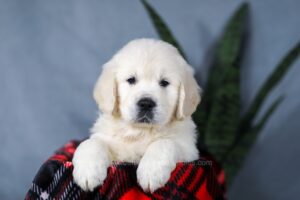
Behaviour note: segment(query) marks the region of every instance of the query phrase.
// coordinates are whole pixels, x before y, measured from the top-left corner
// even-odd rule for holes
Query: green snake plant
[[[288,52],[262,85],[250,105],[247,111],[241,116],[240,74],[244,45],[247,39],[247,22],[249,7],[248,3],[242,3],[234,13],[227,23],[224,29],[223,34],[217,43],[212,63],[208,76],[208,80],[204,88],[201,104],[193,115],[193,119],[197,125],[200,134],[199,139],[206,150],[210,152],[222,165],[225,171],[227,181],[229,185],[243,163],[243,161],[252,145],[270,117],[282,102],[283,95],[276,99],[265,112],[258,122],[254,121],[267,97],[278,84],[299,56],[300,50],[300,41]],[[161,39],[174,45],[186,59],[185,53],[167,25],[153,7],[146,0],[141,0],[158,34]]]

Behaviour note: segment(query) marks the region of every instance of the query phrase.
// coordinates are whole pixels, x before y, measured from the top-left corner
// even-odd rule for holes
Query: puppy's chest
[[[147,137],[143,137],[139,138],[116,138],[112,139],[109,143],[109,148],[113,161],[129,162],[133,162],[138,163],[146,151],[149,145],[154,139],[155,138]]]

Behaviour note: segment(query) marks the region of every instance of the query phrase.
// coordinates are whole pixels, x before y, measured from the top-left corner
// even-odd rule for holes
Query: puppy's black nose
[[[140,99],[137,103],[137,104],[141,110],[146,111],[151,111],[156,105],[156,103],[150,98],[144,98]]]

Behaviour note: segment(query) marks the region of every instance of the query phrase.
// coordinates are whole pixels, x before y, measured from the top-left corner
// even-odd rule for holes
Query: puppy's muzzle
[[[151,123],[153,121],[154,115],[153,111],[156,106],[156,105],[155,101],[150,98],[146,97],[148,98],[144,98],[140,99],[137,103],[138,109],[138,117],[137,122],[142,123]]]

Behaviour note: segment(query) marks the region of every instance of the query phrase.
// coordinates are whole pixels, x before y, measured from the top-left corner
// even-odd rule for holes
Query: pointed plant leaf
[[[183,57],[186,58],[184,52],[183,52],[181,47],[175,38],[165,22],[164,21],[149,3],[145,0],[141,0],[141,1],[145,8],[148,14],[151,19],[154,26],[160,38],[165,41],[171,44],[176,47]]]
[[[226,66],[231,66],[238,60],[241,53],[241,44],[244,39],[245,31],[245,22],[248,15],[248,11],[249,7],[246,2],[239,7],[235,13],[231,18],[225,28],[223,35],[220,40],[219,44],[217,47],[213,65],[209,75],[207,85],[205,89],[205,96],[204,100],[208,102],[212,102],[215,94],[215,90],[219,88],[222,84],[223,78],[226,74],[227,69]]]
[[[300,52],[300,42],[298,42],[296,46],[290,50],[284,58],[278,65],[259,90],[257,94],[245,115],[244,116],[241,120],[239,129],[240,135],[238,139],[242,137],[243,133],[247,132],[247,131],[251,126],[264,101],[269,94],[272,90],[281,81],[284,76],[288,71],[295,61],[299,58]]]
[[[240,62],[243,50],[243,43],[245,42],[246,30],[246,22],[248,11],[248,4],[244,2],[237,10],[231,18],[225,29],[224,33],[217,48],[214,65],[212,67],[207,86],[204,94],[204,98],[208,107],[205,110],[207,117],[204,139],[209,151],[215,156],[217,160],[221,160],[225,153],[232,144],[236,136],[239,119],[240,107],[240,83],[239,79],[240,75]]]
[[[281,96],[275,100],[267,110],[255,127],[250,130],[244,136],[237,145],[228,152],[226,154],[222,161],[224,169],[227,173],[226,174],[227,183],[230,184],[232,181],[237,172],[242,165],[245,157],[248,153],[253,144],[258,136],[261,130],[277,108],[280,105],[284,98],[284,96]]]
[[[284,96],[280,96],[280,97],[273,102],[273,103],[268,109],[265,113],[264,115],[255,127],[256,131],[256,132],[260,132],[263,127],[264,129],[264,127],[266,123],[272,115],[274,112],[282,102],[284,98]]]
[[[205,145],[207,143],[205,140],[206,131],[208,120],[209,115],[211,111],[213,100],[215,99],[216,89],[222,87],[223,77],[226,76],[226,66],[232,66],[238,64],[239,62],[241,52],[241,44],[244,39],[245,30],[244,23],[246,19],[248,12],[248,4],[244,3],[239,7],[235,13],[231,18],[228,23],[225,29],[222,37],[217,48],[217,51],[213,60],[215,60],[211,69],[206,87],[205,87],[203,100],[198,108],[194,114],[193,118],[195,122],[200,133],[200,139],[204,141]]]

